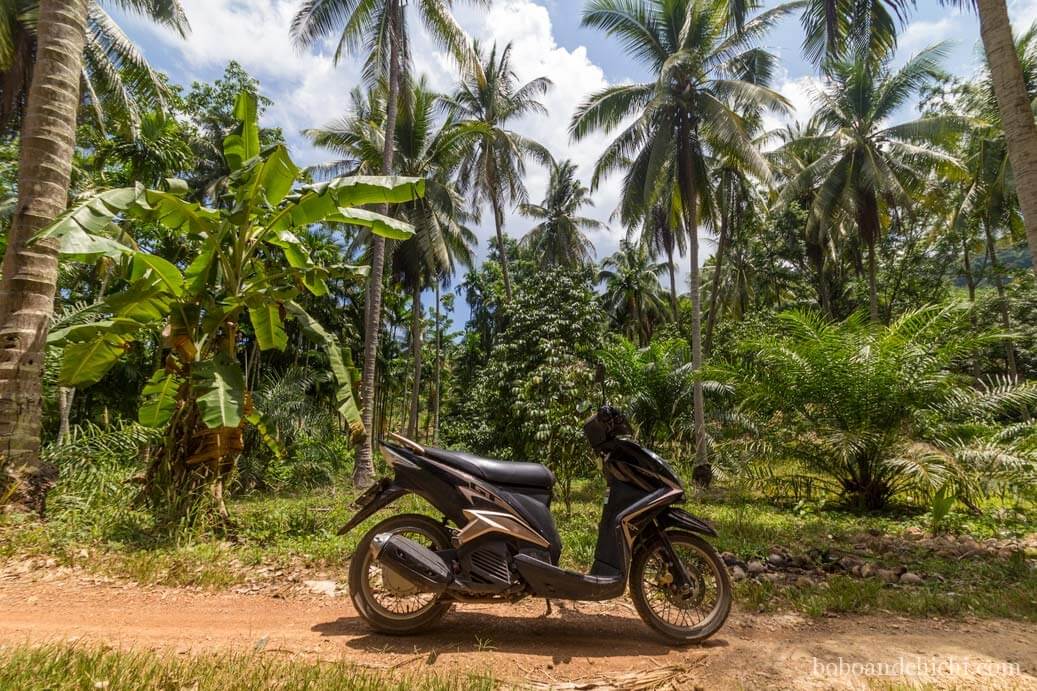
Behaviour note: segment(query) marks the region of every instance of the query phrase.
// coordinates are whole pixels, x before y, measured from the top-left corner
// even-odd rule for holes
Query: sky
[[[331,157],[309,146],[301,135],[302,129],[323,125],[345,114],[349,92],[360,80],[359,60],[348,57],[335,66],[333,42],[304,53],[293,48],[287,31],[300,0],[182,0],[192,29],[187,39],[116,11],[116,17],[153,66],[183,85],[219,77],[230,60],[239,61],[261,84],[261,91],[275,102],[265,114],[263,125],[283,128],[297,163],[310,166]],[[593,165],[610,138],[598,133],[578,142],[570,141],[567,123],[584,97],[610,84],[642,80],[647,76],[624,54],[618,42],[580,25],[583,0],[495,0],[490,8],[477,9],[455,0],[455,17],[471,36],[486,45],[513,43],[513,65],[521,81],[547,75],[555,85],[543,100],[549,114],[516,122],[514,129],[545,144],[558,159],[571,158],[588,185]],[[897,62],[936,42],[947,42],[946,70],[964,77],[975,73],[980,61],[978,20],[974,15],[943,6],[934,0],[921,0],[900,35]],[[797,15],[781,22],[763,43],[780,58],[782,66],[775,86],[794,106],[791,115],[771,117],[770,125],[809,117],[819,80],[801,54],[802,30]],[[609,230],[589,233],[600,260],[616,250],[625,230],[609,219],[618,204],[620,179],[616,176],[605,181],[592,195],[596,205],[586,213],[608,224]],[[456,79],[456,67],[432,43],[414,21],[414,70],[427,74],[434,89],[450,91]],[[1037,0],[1009,0],[1009,10],[1017,30],[1037,20]],[[531,200],[540,201],[546,187],[547,171],[531,163],[527,183]],[[530,222],[512,212],[506,222],[506,232],[518,238],[530,228]],[[476,229],[480,240],[479,257],[484,257],[492,230],[491,214],[484,212],[484,222]],[[704,232],[701,255],[703,262],[713,251],[715,242]],[[682,266],[680,279],[684,282],[688,268]]]

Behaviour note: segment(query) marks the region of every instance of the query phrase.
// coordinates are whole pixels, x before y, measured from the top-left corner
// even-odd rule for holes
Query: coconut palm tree
[[[604,260],[598,276],[598,281],[606,284],[602,299],[606,309],[613,321],[628,338],[635,340],[643,347],[650,341],[653,324],[663,319],[665,311],[660,293],[659,277],[667,270],[665,263],[655,263],[645,245],[623,240],[618,252]]]
[[[679,321],[679,308],[676,275],[675,254],[683,254],[686,250],[686,237],[681,231],[680,209],[674,209],[671,199],[664,202],[656,203],[644,216],[641,226],[640,241],[646,245],[655,257],[665,255],[669,281],[669,290],[672,315],[675,322]]]
[[[959,163],[939,146],[964,127],[964,119],[954,116],[931,116],[891,126],[887,123],[908,101],[911,96],[936,76],[943,49],[938,45],[916,54],[897,70],[863,60],[832,63],[828,69],[829,86],[817,96],[820,106],[816,117],[823,128],[826,153],[790,181],[783,191],[783,200],[795,199],[808,189],[816,189],[811,212],[820,219],[830,219],[843,211],[854,218],[860,239],[866,249],[869,313],[873,321],[879,321],[876,245],[883,232],[883,207],[909,202],[909,191],[922,185],[932,170],[948,175],[959,169]]]
[[[528,195],[524,181],[527,160],[531,159],[546,165],[552,160],[545,147],[507,128],[515,121],[529,114],[546,114],[546,110],[538,99],[552,86],[549,79],[541,77],[520,85],[511,64],[511,44],[499,51],[495,44],[487,55],[476,46],[479,59],[466,73],[456,93],[447,100],[451,113],[461,121],[484,126],[485,130],[460,167],[459,177],[465,190],[471,193],[476,214],[484,203],[490,206],[493,214],[498,247],[504,248],[504,217],[506,206],[526,202]],[[507,254],[501,251],[501,264],[506,298],[509,302],[513,297]]]
[[[763,85],[775,62],[773,56],[756,45],[761,35],[791,9],[784,5],[747,20],[730,12],[731,3],[719,0],[657,0],[634,2],[623,0],[591,0],[584,9],[583,25],[601,30],[621,41],[627,53],[643,64],[652,76],[652,81],[611,86],[590,96],[574,116],[570,130],[574,139],[582,139],[595,130],[613,131],[632,118],[602,155],[594,173],[593,185],[611,172],[624,168],[626,188],[637,193],[637,207],[647,209],[676,191],[688,244],[692,311],[690,330],[694,369],[701,367],[702,361],[698,228],[702,209],[711,209],[710,150],[723,151],[759,180],[769,178],[768,164],[749,137],[740,106],[744,104],[781,110],[788,107],[785,98]],[[707,467],[702,386],[697,384],[695,399],[697,466]],[[705,481],[706,471],[697,471]]]
[[[333,34],[340,34],[335,56],[336,63],[348,52],[367,51],[363,74],[370,84],[383,80],[387,83],[387,99],[384,128],[386,132],[395,132],[400,90],[410,71],[410,39],[407,24],[408,10],[417,14],[427,31],[465,68],[474,63],[474,52],[466,35],[451,15],[452,0],[416,0],[412,5],[405,0],[304,0],[292,21],[291,35],[298,46],[309,48]],[[364,347],[361,385],[363,397],[362,417],[366,432],[357,453],[353,480],[356,487],[370,484],[374,473],[371,431],[374,414],[376,371],[385,257],[385,240],[377,236],[372,239],[370,273],[365,309]],[[383,174],[390,175],[394,168],[394,137],[384,137],[381,161]],[[489,0],[468,0],[484,6]]]
[[[190,27],[179,0],[90,0],[87,4],[87,37],[82,64],[82,94],[102,131],[110,124],[126,127],[135,132],[145,111],[162,106],[169,93],[168,87],[152,69],[138,49],[106,11],[106,6],[136,14],[185,36]],[[7,128],[12,117],[22,112],[34,70],[34,59],[38,52],[38,22],[40,14],[40,0],[9,0],[0,7],[0,124]]]
[[[522,215],[541,221],[523,237],[520,244],[531,251],[542,267],[583,265],[592,261],[594,256],[594,245],[583,233],[587,230],[604,230],[605,226],[599,221],[579,215],[583,207],[595,205],[589,197],[589,189],[576,177],[576,166],[570,160],[552,164],[547,191],[541,204],[523,204],[518,208]]]
[[[1002,327],[1009,333],[1012,327],[1006,291],[1004,269],[1001,265],[997,250],[999,235],[1006,230],[1010,236],[1020,225],[1019,210],[1020,202],[1008,154],[1008,148],[990,72],[989,65],[980,78],[962,86],[961,102],[973,119],[963,142],[963,162],[967,172],[967,183],[962,192],[961,203],[955,214],[955,222],[964,240],[965,262],[970,295],[974,293],[974,283],[968,260],[968,238],[979,228],[985,240],[988,274],[998,293]],[[1037,97],[1037,23],[1019,37],[1016,48],[1031,98]],[[1014,379],[1017,374],[1014,342],[1010,339],[1005,339],[1007,373]]]
[[[6,474],[13,480],[13,491],[5,480],[0,496],[12,495],[15,501],[42,514],[46,492],[55,472],[41,464],[40,451],[42,380],[44,351],[58,275],[58,247],[54,240],[30,244],[32,237],[65,211],[74,153],[79,90],[88,22],[88,0],[40,0],[36,26],[37,56],[25,109],[18,174],[18,201],[8,232],[8,242],[0,272],[0,458]]]
[[[409,83],[402,93],[395,132],[395,173],[426,180],[426,197],[400,206],[398,213],[415,227],[415,234],[407,240],[389,245],[387,251],[391,258],[391,273],[411,297],[411,354],[414,370],[407,433],[413,438],[417,435],[422,369],[422,293],[436,282],[449,279],[458,266],[471,267],[476,236],[466,225],[472,219],[454,177],[461,160],[481,130],[481,126],[459,123],[451,119],[437,123],[435,115],[440,106],[440,96],[433,92],[423,77]],[[352,95],[353,109],[349,115],[321,129],[308,130],[306,134],[314,144],[335,151],[342,159],[311,169],[320,176],[379,167],[384,133],[385,89],[375,89],[367,95],[356,89]]]

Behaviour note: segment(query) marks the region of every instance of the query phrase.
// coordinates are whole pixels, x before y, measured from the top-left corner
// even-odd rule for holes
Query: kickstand
[[[542,616],[542,618],[547,618],[551,615],[552,611],[552,607],[551,602],[549,598],[545,598],[546,607],[546,611]]]

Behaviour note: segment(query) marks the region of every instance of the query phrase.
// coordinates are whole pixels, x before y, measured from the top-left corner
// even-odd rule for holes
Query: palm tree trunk
[[[970,307],[970,321],[972,330],[975,334],[977,327],[977,317],[975,308],[976,296],[976,282],[972,268],[971,261],[971,254],[969,248],[969,238],[965,237],[962,242],[963,248],[963,268],[968,290]],[[979,381],[981,375],[980,361],[978,355],[973,355],[972,362],[973,377]]]
[[[68,441],[71,435],[70,428],[70,420],[71,410],[76,391],[75,387],[66,387],[60,386],[58,390],[59,427],[57,443],[60,445]]]
[[[1005,0],[977,0],[981,35],[991,74],[994,91],[1001,116],[1024,223],[1033,269],[1037,273],[1037,128],[1020,61],[1017,53]]]
[[[417,439],[422,373],[422,315],[421,286],[420,282],[415,282],[412,298],[412,308],[411,347],[413,363],[413,380],[409,413],[408,438]]]
[[[434,377],[433,421],[432,434],[431,438],[433,446],[438,443],[441,391],[442,347],[442,335],[440,307],[441,298],[439,280],[435,281],[435,295],[436,349],[436,363]]]
[[[370,274],[365,307],[364,357],[361,382],[362,396],[362,420],[364,428],[363,437],[357,450],[353,479],[354,488],[367,487],[374,479],[372,435],[373,430],[377,357],[381,322],[383,282],[385,252],[385,239],[374,234],[372,242]],[[386,134],[383,151],[383,175],[391,175],[393,171],[394,139],[391,133],[395,132],[400,87],[401,69],[397,40],[392,40],[389,69],[389,83],[384,130]],[[397,14],[403,9],[393,6],[388,11]],[[389,212],[386,204],[378,210],[382,213]],[[403,26],[398,26],[396,31],[390,30],[390,34],[396,34]]]
[[[57,243],[50,242],[28,243],[34,235],[60,215],[67,206],[80,93],[80,80],[86,32],[87,0],[40,0],[37,29],[37,57],[22,129],[18,183],[18,199],[8,236],[8,243],[0,272],[0,452],[0,460],[14,485],[11,497],[16,504],[43,514],[46,494],[57,472],[41,462],[42,373],[45,343],[52,311],[58,272]],[[4,481],[0,477],[0,497],[6,494]]]
[[[679,326],[679,307],[676,284],[676,266],[674,260],[674,242],[666,242],[667,263],[670,285],[670,295],[671,305],[673,312],[674,323]]]
[[[1002,327],[1006,333],[1011,331],[1011,321],[1007,296],[999,261],[997,257],[996,243],[989,223],[985,219],[983,225],[986,241],[987,254],[993,280],[998,296],[998,306],[1000,314]],[[1007,372],[1013,381],[1017,380],[1018,374],[1013,340],[1009,337],[1004,340]]]
[[[691,320],[692,370],[697,375],[703,366],[701,321],[701,306],[697,210],[697,194],[692,167],[691,153],[688,149],[691,139],[691,133],[686,125],[681,127],[680,146],[680,180],[689,250],[689,272],[692,314]],[[701,381],[696,379],[693,388],[693,402],[695,449],[695,461],[692,479],[701,486],[708,487],[712,478],[712,471],[709,465],[706,444],[704,413],[704,395]]]
[[[725,212],[722,217],[713,277],[711,286],[710,303],[708,313],[704,348],[707,355],[712,352],[712,345],[713,335],[717,319],[717,313],[719,302],[719,293],[723,267],[723,261],[727,250],[728,238],[728,216]]]
[[[510,278],[509,263],[506,246],[504,242],[503,227],[504,222],[503,213],[499,200],[495,193],[492,198],[492,203],[496,233],[500,255],[500,262],[505,290],[506,300],[510,303],[513,297],[512,287]]]

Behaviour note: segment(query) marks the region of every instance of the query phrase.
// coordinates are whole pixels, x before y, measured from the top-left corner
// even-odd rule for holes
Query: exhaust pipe
[[[403,580],[414,592],[442,594],[453,580],[453,574],[446,562],[433,551],[409,538],[394,533],[380,533],[373,538],[370,548],[372,558],[396,577]],[[395,590],[405,590],[409,588],[394,587],[392,581],[397,579],[386,579],[386,585]]]

